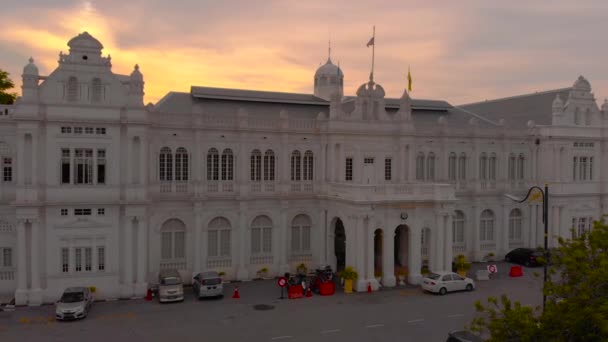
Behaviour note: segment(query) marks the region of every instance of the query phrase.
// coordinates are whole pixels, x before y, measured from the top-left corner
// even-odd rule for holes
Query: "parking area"
[[[441,296],[425,293],[418,287],[404,287],[384,290],[372,293],[362,293],[346,294],[339,292],[332,296],[317,296],[292,300],[279,298],[280,292],[275,280],[265,280],[228,284],[224,288],[224,298],[197,300],[190,287],[185,289],[185,302],[164,304],[144,299],[95,303],[87,319],[73,322],[55,322],[53,305],[17,308],[13,312],[0,312],[0,340],[5,341],[27,340],[47,336],[49,340],[75,340],[81,338],[90,341],[100,341],[119,338],[154,341],[178,338],[190,339],[198,334],[222,341],[237,341],[252,340],[259,341],[284,340],[303,341],[311,338],[334,341],[359,340],[364,337],[381,341],[399,337],[403,340],[443,341],[448,330],[462,328],[475,315],[473,304],[476,300],[505,293],[527,305],[540,305],[542,298],[540,292],[542,280],[533,276],[533,272],[540,270],[524,268],[524,277],[512,278],[508,275],[508,264],[498,263],[499,273],[493,280],[477,282],[477,289],[472,292],[459,292]],[[238,286],[241,299],[232,299],[234,285]],[[473,265],[472,273],[486,265]]]

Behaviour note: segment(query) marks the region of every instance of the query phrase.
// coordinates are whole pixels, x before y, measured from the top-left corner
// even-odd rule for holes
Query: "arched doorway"
[[[408,235],[409,229],[407,225],[400,225],[395,229],[394,242],[394,257],[395,271],[398,276],[404,274],[408,274],[408,269],[409,237]]]
[[[346,238],[345,231],[343,223],[341,219],[337,218],[335,223],[334,232],[334,252],[336,259],[336,271],[339,272],[345,269],[346,263]]]
[[[383,257],[383,233],[382,229],[376,229],[374,232],[374,277],[381,277],[383,274],[382,255]]]
[[[169,219],[161,226],[160,245],[160,254],[161,260],[160,265],[160,269],[172,269],[185,270],[187,265],[186,260],[186,226],[180,219]]]

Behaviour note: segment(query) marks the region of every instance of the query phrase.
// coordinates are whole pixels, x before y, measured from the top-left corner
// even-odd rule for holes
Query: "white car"
[[[422,283],[421,285],[423,290],[444,295],[448,292],[457,291],[471,291],[475,288],[475,284],[472,279],[464,277],[464,278],[457,274],[452,272],[437,272],[435,273],[431,273],[422,279]]]
[[[61,298],[56,303],[56,320],[68,320],[86,318],[93,302],[93,297],[89,289],[85,287],[70,287],[65,290]]]

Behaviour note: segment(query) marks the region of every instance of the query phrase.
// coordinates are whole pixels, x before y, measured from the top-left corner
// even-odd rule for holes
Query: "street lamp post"
[[[543,312],[546,304],[546,296],[544,290],[545,285],[547,281],[547,274],[548,252],[548,209],[549,193],[548,184],[545,183],[544,190],[538,186],[532,186],[528,191],[527,195],[522,200],[512,195],[505,194],[506,197],[518,203],[522,203],[526,201],[530,196],[533,190],[537,190],[541,193],[542,197],[543,210],[542,219],[544,226],[544,259],[545,259],[543,263],[544,267],[543,288]]]

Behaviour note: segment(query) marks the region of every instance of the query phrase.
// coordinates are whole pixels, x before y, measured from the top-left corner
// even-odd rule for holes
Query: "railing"
[[[258,264],[256,265],[263,264],[272,264],[273,262],[273,256],[271,255],[252,255],[250,258],[250,264]]]
[[[496,243],[494,242],[483,242],[481,243],[480,244],[480,250],[485,251],[490,251],[495,250],[496,246]]]
[[[162,181],[161,180],[159,189],[160,193],[173,193],[171,192],[180,193],[188,193],[189,191],[189,185],[188,181]]]
[[[487,181],[483,180],[481,180],[480,183],[480,188],[483,190],[487,189],[488,186]]]
[[[222,115],[210,115],[206,114],[208,115],[202,115],[202,122],[205,126],[228,127],[232,127],[236,125],[236,119],[233,117],[229,117]]]
[[[274,182],[270,183],[265,183],[264,186],[264,191],[267,192],[274,192],[275,190],[275,186]]]
[[[298,182],[294,182],[292,183],[291,184],[291,192],[301,192],[302,190],[302,184]]]
[[[303,191],[307,193],[312,193],[314,189],[313,188],[313,183],[309,182],[311,183],[304,183],[304,186]]]
[[[213,258],[209,258],[207,261],[207,268],[226,268],[231,267],[232,263],[231,262],[231,258],[229,257],[221,257],[219,258],[215,257]]]
[[[303,119],[290,119],[288,125],[289,129],[305,129],[310,130],[315,128],[315,120]]]
[[[449,184],[425,183],[382,184],[378,185],[355,184],[341,183],[331,183],[328,190],[328,195],[333,196],[356,200],[384,201],[389,200],[450,200],[455,199],[453,186]]]
[[[172,269],[181,270],[185,270],[187,265],[186,261],[182,259],[177,259],[179,260],[161,260],[160,265],[160,269],[163,270]]]
[[[452,252],[454,256],[465,253],[466,251],[466,246],[464,245],[453,245],[452,250],[453,248],[453,252]]]
[[[234,192],[234,181],[207,181],[207,192],[212,193],[217,193],[221,191],[222,192],[226,192],[230,193]]]
[[[261,182],[254,182],[252,183],[251,184],[251,192],[253,193],[257,193],[261,192],[262,187],[261,186]]]
[[[253,128],[278,128],[279,126],[279,120],[277,120],[273,118],[262,118],[248,117],[247,122],[248,127]]]
[[[188,192],[188,182],[180,181],[182,182],[175,182],[175,192],[184,193]]]
[[[172,183],[170,182],[161,182],[160,185],[160,192],[163,193],[168,193],[172,191]]]
[[[289,257],[289,262],[292,263],[296,263],[300,264],[301,263],[308,264],[312,263],[312,254],[308,253],[304,253],[300,254],[291,254]]]
[[[15,271],[11,269],[7,270],[0,270],[0,281],[9,281],[14,280],[14,277]]]

